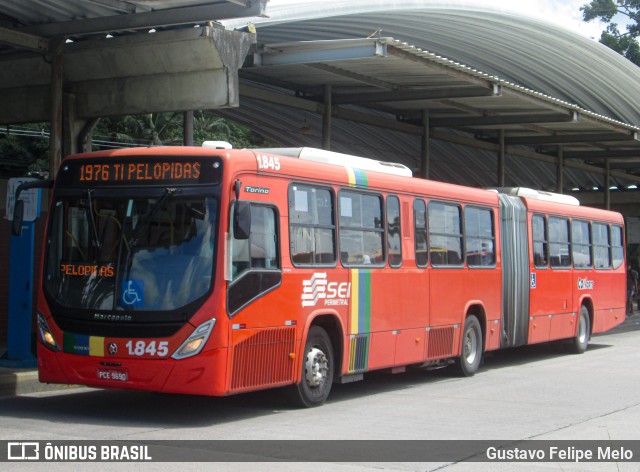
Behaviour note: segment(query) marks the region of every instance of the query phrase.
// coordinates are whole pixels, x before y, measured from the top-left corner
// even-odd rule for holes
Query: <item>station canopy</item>
[[[506,184],[556,191],[559,162],[563,162],[562,190],[602,188],[604,182],[621,189],[640,182],[640,143],[637,136],[640,119],[636,98],[640,95],[640,69],[598,42],[542,21],[467,2],[396,0],[362,0],[284,3],[250,0],[204,1],[53,0],[48,2],[0,0],[0,58],[6,61],[27,51],[44,53],[46,40],[61,35],[79,41],[106,33],[132,35],[146,33],[149,28],[189,27],[207,20],[230,29],[246,30],[249,23],[255,25],[258,42],[240,71],[240,107],[217,109],[219,114],[247,125],[280,146],[322,146],[323,113],[330,106],[332,118],[330,150],[402,163],[416,170],[421,164],[423,132],[429,130],[429,178],[475,186],[496,186],[497,155],[503,138],[506,152]]]
[[[638,141],[640,69],[602,44],[550,23],[466,2],[355,0],[347,2],[329,1],[268,6],[268,18],[253,18],[258,36],[257,50],[241,70],[241,108],[221,110],[222,115],[244,122],[282,146],[320,146],[325,84],[331,85],[333,125],[331,129],[331,150],[400,162],[414,169],[420,165],[422,122],[427,109],[430,131],[429,178],[475,186],[496,185],[498,142],[502,128],[506,147],[506,184],[556,191],[558,154],[564,159],[563,190],[602,188],[607,167],[611,170],[610,186],[622,189],[637,182],[640,174],[640,145]],[[229,28],[242,27],[246,19],[224,21]]]

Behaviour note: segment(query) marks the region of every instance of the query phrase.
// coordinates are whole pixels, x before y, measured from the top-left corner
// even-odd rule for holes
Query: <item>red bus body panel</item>
[[[279,169],[260,169],[253,151],[218,150],[183,147],[114,150],[74,156],[67,159],[161,156],[222,156],[225,168],[219,212],[221,232],[217,246],[215,287],[207,300],[176,335],[155,342],[167,342],[169,353],[161,358],[128,356],[125,345],[138,339],[108,338],[97,340],[106,350],[115,343],[118,354],[84,355],[53,351],[38,342],[38,361],[42,382],[78,384],[107,388],[121,388],[210,395],[224,395],[300,382],[305,337],[311,325],[321,319],[324,326],[331,326],[333,346],[341,362],[338,369],[342,375],[453,358],[460,355],[462,331],[467,314],[474,313],[479,317],[484,335],[484,351],[501,348],[502,310],[502,264],[499,203],[497,193],[431,181],[367,172],[367,184],[355,186],[348,168],[279,156]],[[395,194],[400,200],[402,219],[402,268],[380,267],[343,267],[339,261],[332,267],[294,267],[290,256],[288,191],[291,183],[311,184],[330,189],[336,198],[341,189],[356,189],[385,197]],[[585,300],[593,306],[593,333],[604,331],[622,322],[625,314],[625,267],[609,271],[575,269],[536,271],[531,255],[530,270],[537,273],[537,288],[531,290],[529,344],[573,337],[576,332],[576,316]],[[268,189],[268,193],[242,193],[241,199],[277,206],[282,280],[281,284],[230,316],[227,312],[226,297],[228,283],[223,276],[227,254],[225,233],[229,231],[230,210],[236,179],[245,187]],[[463,210],[467,204],[491,210],[495,228],[495,266],[483,268],[460,267],[418,268],[415,261],[413,203],[416,198],[457,203]],[[532,213],[558,214],[623,225],[622,218],[612,213],[526,199],[529,228]],[[170,357],[198,325],[215,317],[217,322],[203,352],[193,357],[176,361]],[[333,296],[305,306],[302,296],[305,284],[324,279]],[[64,335],[53,319],[40,286],[38,308],[60,346]],[[578,290],[578,278],[593,280],[595,290]]]

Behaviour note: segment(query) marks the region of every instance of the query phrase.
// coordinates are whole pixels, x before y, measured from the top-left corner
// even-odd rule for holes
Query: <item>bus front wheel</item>
[[[461,354],[456,363],[458,369],[463,376],[473,376],[477,371],[481,362],[483,348],[482,333],[479,321],[475,316],[471,315],[466,318],[462,338],[462,345]]]
[[[302,361],[301,380],[297,385],[293,386],[293,398],[294,402],[303,407],[314,407],[323,404],[327,398],[331,389],[334,373],[334,369],[333,350],[330,338],[324,329],[318,326],[312,326],[309,330]]]
[[[571,352],[576,354],[580,354],[585,352],[588,346],[590,335],[590,319],[588,310],[586,306],[582,305],[580,309],[577,329],[575,337],[573,338],[569,347]]]

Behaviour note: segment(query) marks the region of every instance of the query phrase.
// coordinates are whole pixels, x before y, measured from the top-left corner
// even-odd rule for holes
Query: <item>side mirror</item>
[[[233,226],[234,238],[240,240],[245,240],[249,239],[251,224],[251,206],[249,202],[245,201],[236,201],[235,205]]]
[[[12,226],[12,234],[15,236],[21,236],[22,227],[24,218],[24,200],[17,200],[14,206]]]
[[[13,219],[11,231],[14,236],[21,236],[22,226],[24,219],[24,201],[19,198],[22,191],[35,188],[53,188],[54,184],[54,180],[31,180],[19,184],[15,190],[15,200],[13,214]]]

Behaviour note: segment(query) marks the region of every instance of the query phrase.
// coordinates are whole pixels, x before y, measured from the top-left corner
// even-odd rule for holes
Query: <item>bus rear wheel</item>
[[[590,335],[590,319],[588,310],[586,306],[582,305],[580,310],[577,329],[575,337],[572,340],[569,349],[572,353],[579,354],[584,353],[588,346]]]
[[[330,338],[324,329],[318,326],[312,326],[309,330],[302,361],[301,380],[297,385],[293,386],[293,399],[296,404],[302,407],[314,407],[323,404],[327,398],[330,392],[333,380],[334,372],[333,350]]]
[[[475,316],[471,315],[466,318],[462,338],[462,345],[461,354],[456,363],[459,372],[464,376],[473,376],[477,371],[481,362],[483,348],[482,333],[479,321]]]

